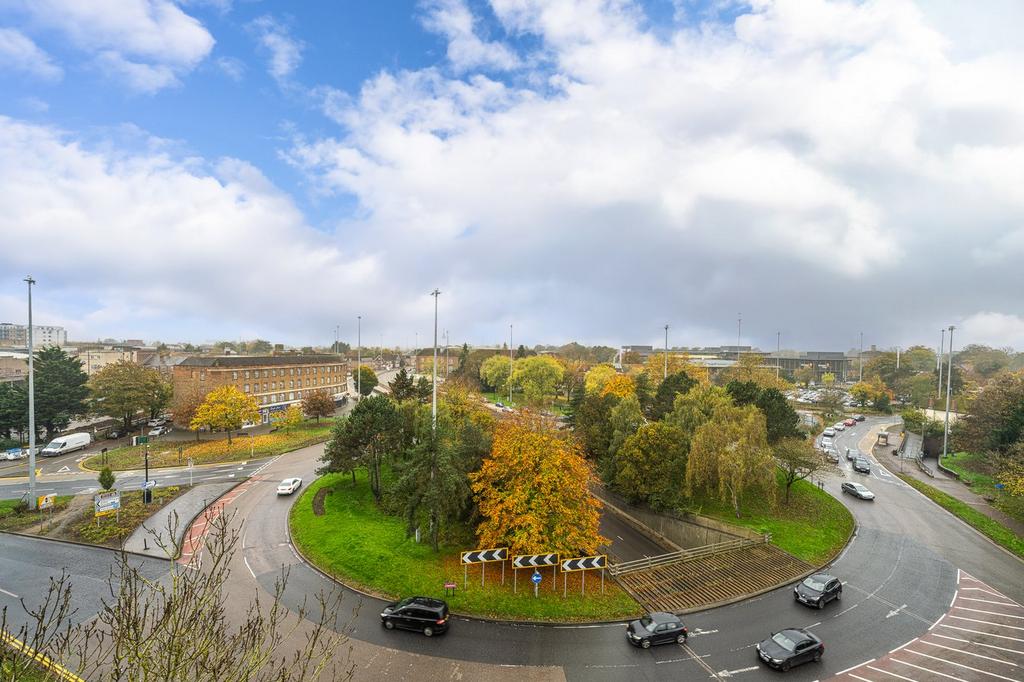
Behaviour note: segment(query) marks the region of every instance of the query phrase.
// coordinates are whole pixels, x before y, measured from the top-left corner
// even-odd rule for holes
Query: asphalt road
[[[505,666],[555,666],[572,680],[671,679],[773,679],[776,674],[758,664],[753,646],[771,632],[786,627],[809,627],[827,643],[824,661],[794,669],[786,677],[798,680],[822,679],[877,656],[919,635],[947,611],[955,589],[958,566],[1019,601],[1024,597],[1024,564],[998,548],[874,464],[871,475],[852,474],[844,460],[841,472],[828,478],[825,487],[852,510],[859,524],[855,540],[829,569],[845,582],[843,599],[819,611],[795,603],[789,586],[741,603],[689,616],[685,619],[693,634],[687,647],[672,645],[640,650],[626,644],[623,624],[561,627],[497,624],[457,617],[447,635],[430,639],[414,634],[382,630],[377,615],[383,602],[347,592],[345,607],[363,604],[354,620],[342,622],[357,641],[382,647],[393,658],[398,652]],[[310,481],[318,447],[272,464],[260,477],[265,479],[238,502],[237,511],[245,526],[243,554],[238,573],[269,590],[284,566],[291,572],[285,601],[294,609],[309,595],[333,585],[298,559],[288,541],[286,522],[292,499],[277,499],[273,487],[284,476],[299,475]],[[879,495],[874,503],[841,496],[839,483],[856,475]],[[860,443],[878,418],[843,432],[836,441],[841,448]]]

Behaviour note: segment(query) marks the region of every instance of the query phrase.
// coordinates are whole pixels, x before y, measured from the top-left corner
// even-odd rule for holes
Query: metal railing
[[[683,550],[676,552],[619,563],[611,564],[608,569],[611,575],[616,576],[632,572],[651,569],[656,567],[691,561],[727,551],[763,544],[770,543],[772,538],[771,534],[766,534],[758,539],[739,538],[731,540]]]

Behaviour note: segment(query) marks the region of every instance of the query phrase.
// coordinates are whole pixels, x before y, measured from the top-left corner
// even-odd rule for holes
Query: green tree
[[[426,378],[421,376],[418,380],[415,387],[415,397],[422,405],[432,401],[433,386],[431,381]]]
[[[517,349],[515,353],[515,359],[523,359],[529,356],[530,354],[524,346],[520,344]]]
[[[333,396],[330,390],[326,389],[321,389],[313,391],[307,392],[302,399],[302,411],[307,417],[314,418],[319,425],[321,417],[327,418],[334,414],[336,407]]]
[[[395,401],[400,402],[414,398],[416,393],[413,379],[405,369],[401,368],[394,378],[388,385],[391,396]]]
[[[822,377],[822,382],[823,386],[819,402],[822,408],[822,415],[825,421],[828,423],[833,421],[843,414],[843,392],[836,384],[836,377],[831,373],[825,373]]]
[[[479,370],[479,376],[485,386],[491,390],[501,393],[507,392],[507,384],[510,374],[510,363],[507,357],[499,354],[490,356],[483,361]]]
[[[171,403],[173,396],[173,388],[171,383],[163,379],[158,370],[147,368],[147,393],[146,408],[151,419],[157,418]]]
[[[87,413],[86,399],[90,393],[86,385],[88,377],[82,369],[81,360],[70,356],[61,348],[50,345],[35,352],[34,367],[35,418],[37,426],[45,428],[47,437],[51,438],[67,426],[74,417]]]
[[[799,416],[782,393],[774,388],[762,388],[752,382],[734,382],[727,383],[726,389],[732,398],[734,404],[739,405],[753,404],[762,412],[766,419],[768,443],[773,444],[784,438],[801,437]]]
[[[575,415],[575,432],[580,439],[586,452],[596,461],[601,462],[607,455],[612,435],[612,429],[610,421],[610,413],[612,409],[618,402],[618,398],[611,395],[601,395],[593,393],[587,393],[583,399]]]
[[[523,393],[524,398],[528,404],[536,406],[543,405],[553,398],[564,377],[564,368],[557,360],[552,357],[544,355],[534,355],[516,360],[514,366],[511,380],[513,385],[519,388]]]
[[[391,458],[399,444],[400,420],[393,401],[386,396],[377,395],[366,398],[358,403],[347,418],[334,427],[322,460],[325,464],[318,473],[352,471],[354,480],[354,467],[361,466],[366,468],[371,489],[378,503],[382,497],[381,474],[383,464]]]
[[[21,386],[11,383],[1,382],[0,387],[0,436],[9,440],[14,432],[22,433],[27,430],[28,402],[26,390]]]
[[[697,429],[712,418],[717,410],[726,407],[732,406],[732,401],[728,393],[724,388],[708,384],[699,384],[686,393],[677,396],[672,412],[665,420],[676,425],[690,438],[696,433]]]
[[[638,399],[634,396],[629,396],[621,400],[610,410],[609,419],[611,430],[611,437],[607,452],[599,461],[602,478],[607,482],[615,480],[615,458],[617,453],[627,439],[637,432],[644,422],[643,416]]]
[[[635,389],[635,394],[642,411],[646,414],[650,408],[654,399],[655,389],[649,372],[645,369],[640,372],[633,377]]]
[[[997,456],[1008,453],[1015,444],[1024,441],[1024,371],[1000,374],[980,391],[973,401],[970,413],[957,421],[953,430],[953,440],[958,448],[977,453],[990,453]]]
[[[955,355],[954,362],[968,369],[971,374],[983,380],[991,378],[1000,372],[1010,367],[1013,360],[1013,349],[997,349],[978,344],[971,344],[966,346]]]
[[[300,405],[290,405],[287,409],[275,413],[273,417],[273,423],[275,428],[287,432],[302,424],[303,419],[303,413]]]
[[[817,379],[817,372],[813,364],[804,364],[797,368],[793,373],[794,380],[799,384],[806,386]]]
[[[611,364],[599,364],[587,371],[585,377],[585,389],[587,393],[602,393],[606,384],[619,374]]]
[[[686,488],[689,493],[698,488],[717,493],[719,498],[730,503],[737,518],[741,516],[742,498],[753,489],[760,489],[769,500],[775,497],[775,467],[772,451],[767,442],[764,415],[752,405],[740,407],[725,405],[717,408],[710,419],[697,428],[692,438],[686,469]]]
[[[653,422],[641,425],[635,433],[628,437],[615,454],[614,475],[615,487],[633,502],[645,501],[657,510],[674,507],[680,499],[685,480],[689,440],[679,427],[665,422]]]
[[[266,354],[273,351],[273,345],[268,341],[261,339],[257,339],[245,343],[245,352],[249,354]]]
[[[666,415],[672,411],[676,397],[686,393],[699,383],[685,371],[680,371],[668,375],[659,385],[647,412],[647,416],[654,421],[660,420]]]
[[[801,437],[785,437],[774,444],[773,451],[776,460],[783,473],[785,485],[785,502],[789,504],[791,487],[796,481],[805,479],[820,471],[827,469],[829,465],[822,452],[814,447],[813,443]]]
[[[139,412],[151,413],[153,406],[159,406],[157,413],[165,407],[171,398],[169,387],[157,371],[126,360],[123,360],[106,366],[89,378],[88,387],[91,393],[91,403],[95,412],[121,420],[123,429],[130,430],[132,421]]]
[[[107,491],[112,490],[115,483],[115,476],[109,467],[104,467],[101,471],[98,477],[98,482],[101,488]]]
[[[194,430],[205,427],[212,431],[219,430],[225,431],[230,445],[232,431],[240,429],[245,422],[256,422],[260,420],[260,416],[258,406],[254,398],[241,392],[233,385],[228,384],[220,387],[208,393],[203,402],[198,408],[189,427]]]
[[[358,380],[357,384],[361,396],[369,396],[378,384],[378,378],[373,369],[366,365],[361,365],[357,368],[358,376]]]
[[[577,415],[585,397],[584,387],[582,382],[577,382],[573,387],[569,395],[568,406],[566,413],[566,423],[574,427],[577,425]]]

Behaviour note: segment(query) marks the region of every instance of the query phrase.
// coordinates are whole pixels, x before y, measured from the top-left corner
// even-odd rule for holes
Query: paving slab
[[[211,503],[237,484],[237,481],[196,485],[156,512],[139,527],[124,543],[125,550],[160,558],[169,558],[168,553],[176,553],[191,520]],[[173,521],[176,513],[177,519]]]

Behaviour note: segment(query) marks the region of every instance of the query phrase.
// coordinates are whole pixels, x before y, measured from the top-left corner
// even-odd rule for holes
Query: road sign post
[[[545,553],[543,554],[521,555],[515,555],[512,561],[512,565],[514,577],[514,593],[516,592],[517,576],[518,569],[525,568],[535,568],[534,574],[537,573],[536,569],[540,567],[557,566],[559,554],[555,553]],[[555,577],[553,572],[553,583]]]
[[[538,595],[539,585],[542,579],[541,573],[535,569],[534,573],[532,574],[531,579],[534,585],[534,593],[535,599]]]
[[[602,569],[602,593],[603,591],[603,571],[607,564],[607,555],[593,555],[595,556],[579,557],[563,560],[561,566],[564,576],[569,572],[579,571],[583,572],[581,579],[581,594],[585,594],[585,575],[587,570],[598,569]],[[563,586],[563,597],[565,597],[567,592],[567,576]]]
[[[460,558],[461,562],[464,566],[464,589],[468,580],[468,564],[481,563],[481,587],[484,587],[485,573],[485,567],[487,563],[498,561],[502,562],[502,585],[504,582],[504,563],[508,557],[508,548],[491,548],[466,551],[462,552]]]

